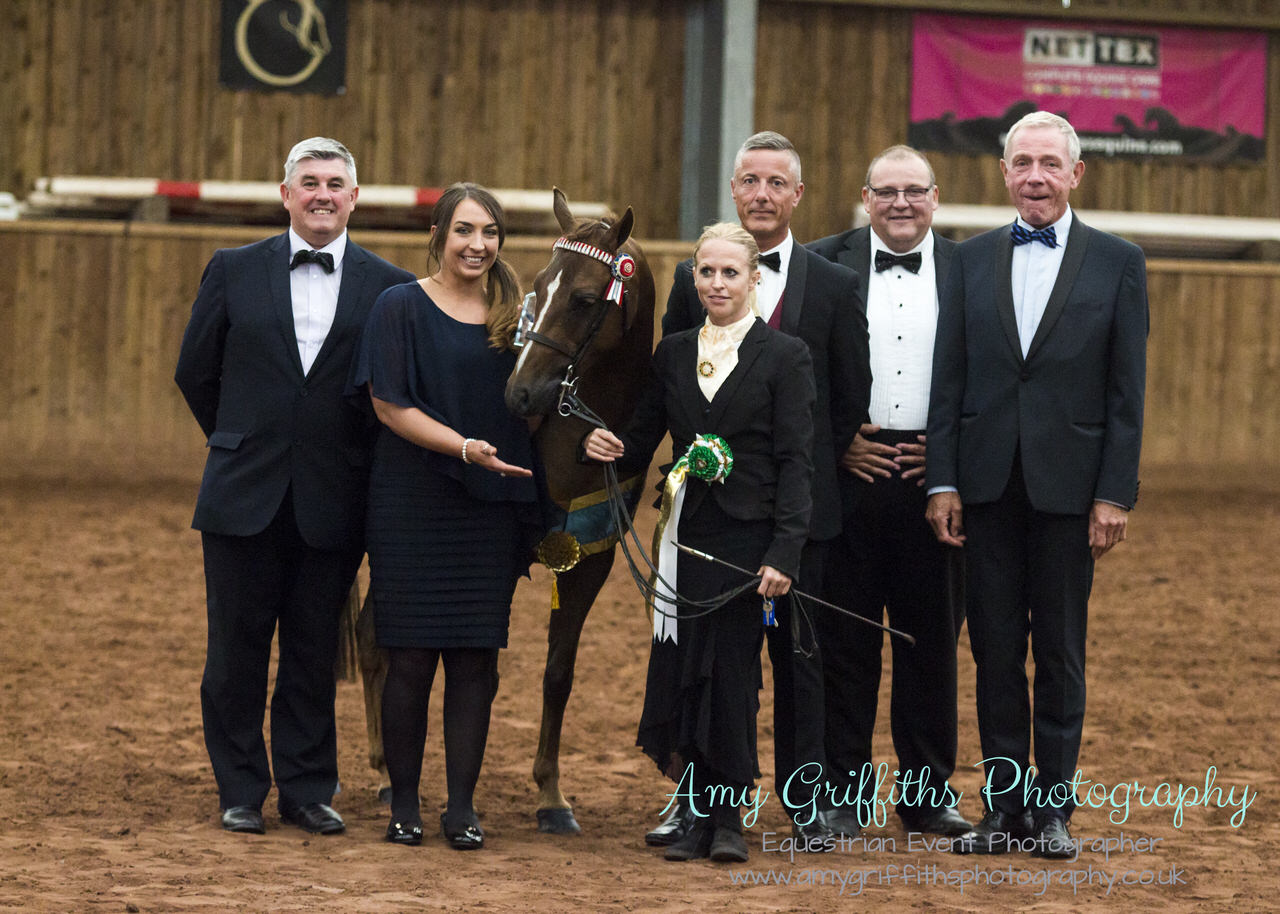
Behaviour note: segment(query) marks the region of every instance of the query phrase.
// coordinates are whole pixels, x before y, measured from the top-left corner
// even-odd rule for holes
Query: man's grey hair
[[[769,150],[789,152],[793,165],[793,178],[797,184],[801,183],[801,164],[799,155],[791,141],[784,136],[773,131],[761,131],[747,138],[736,153],[733,167],[736,174],[746,153],[755,150]]]
[[[903,144],[897,144],[882,151],[871,160],[866,173],[865,186],[871,187],[872,173],[877,164],[885,160],[902,160],[912,158],[919,160],[925,167],[929,176],[929,186],[932,187],[936,182],[935,174],[927,157],[921,152],[913,147]]]
[[[328,160],[338,158],[344,162],[353,186],[358,185],[355,159],[350,151],[339,141],[325,137],[314,137],[300,141],[292,147],[285,161],[284,170],[284,184],[290,184],[301,162],[307,159],[315,159]]]
[[[1003,156],[1007,163],[1015,134],[1024,127],[1048,127],[1056,129],[1065,136],[1071,166],[1080,160],[1081,152],[1080,142],[1075,130],[1067,120],[1058,115],[1045,111],[1034,111],[1022,117],[1010,128],[1005,141]]]

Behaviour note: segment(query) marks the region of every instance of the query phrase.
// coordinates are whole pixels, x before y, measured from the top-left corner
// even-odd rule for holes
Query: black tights
[[[389,667],[381,704],[384,752],[392,790],[392,821],[405,824],[420,823],[419,788],[427,729],[429,700],[438,660],[443,659],[445,671],[443,721],[447,793],[446,824],[453,831],[475,822],[473,797],[486,746],[491,707],[498,686],[497,648],[408,649],[392,648],[388,649]]]

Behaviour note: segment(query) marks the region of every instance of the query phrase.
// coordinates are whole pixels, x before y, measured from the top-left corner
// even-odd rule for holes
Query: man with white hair
[[[1067,204],[1085,169],[1075,131],[1061,116],[1033,111],[1011,127],[1000,166],[1018,217],[1013,224],[970,239],[956,248],[939,313],[928,419],[927,516],[940,542],[965,549],[967,580],[966,614],[977,673],[978,722],[986,773],[984,819],[953,847],[961,853],[997,853],[1030,846],[1038,857],[1072,857],[1075,851],[1066,825],[1076,804],[1073,789],[1085,708],[1085,657],[1087,606],[1096,560],[1125,537],[1127,515],[1137,498],[1149,318],[1144,254],[1130,242],[1085,226]],[[1035,663],[1034,716],[1025,671],[1028,634]],[[1033,735],[1036,769],[1030,758]]]

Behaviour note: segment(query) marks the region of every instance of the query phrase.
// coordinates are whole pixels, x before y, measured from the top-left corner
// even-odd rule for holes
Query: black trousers
[[[827,767],[823,736],[824,721],[822,660],[816,623],[817,607],[796,600],[789,595],[775,601],[776,626],[764,627],[774,686],[774,731],[775,793],[791,817],[808,823],[813,805],[812,771],[823,771]],[[824,576],[828,542],[809,541],[802,552],[799,579],[792,585],[811,593],[818,592]]]
[[[978,723],[990,794],[983,793],[986,807],[1015,814],[1029,808],[1034,815],[1054,811],[1069,816],[1074,807],[1063,786],[1071,780],[1077,766],[1085,707],[1085,661],[1087,606],[1095,567],[1088,544],[1088,515],[1060,515],[1036,511],[1029,502],[1020,467],[1018,458],[1005,493],[994,503],[964,506],[967,570],[967,611],[970,639],[976,667]],[[1025,666],[1029,635],[1035,667],[1032,711]],[[1028,772],[1033,734],[1037,775]]]
[[[363,552],[339,553],[314,549],[306,544],[296,525],[290,491],[272,522],[258,535],[243,537],[206,533],[202,535],[207,594],[208,644],[201,694],[204,733],[223,808],[242,805],[260,807],[270,790],[273,769],[282,809],[331,800],[337,784],[334,670],[340,613]],[[272,766],[268,766],[263,730],[271,642],[279,626],[279,657],[270,718]]]
[[[870,484],[842,470],[841,479],[845,526],[828,562],[827,600],[879,623],[887,615],[889,625],[916,637],[915,645],[828,609],[821,614],[826,725],[825,742],[832,784],[867,802],[875,799],[873,778],[863,778],[872,763],[872,739],[877,711],[883,640],[888,636],[892,653],[890,720],[898,771],[911,782],[897,807],[905,815],[927,815],[932,807],[954,805],[955,795],[947,792],[947,781],[955,769],[957,745],[957,635],[964,618],[964,576],[961,550],[939,544],[925,518],[926,490],[915,479],[879,478]],[[894,445],[916,439],[917,432],[885,431],[873,437],[877,442]],[[887,787],[882,786],[880,800],[887,798]]]

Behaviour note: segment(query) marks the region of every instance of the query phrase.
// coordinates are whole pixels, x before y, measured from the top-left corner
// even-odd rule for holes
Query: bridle
[[[561,381],[557,412],[564,417],[575,416],[599,427],[605,427],[603,421],[580,401],[577,395],[577,386],[580,379],[576,375],[576,367],[599,332],[608,313],[608,305],[612,303],[622,308],[625,295],[624,283],[634,277],[637,263],[630,255],[622,252],[614,254],[587,242],[567,239],[564,235],[553,244],[553,250],[562,250],[587,256],[610,267],[610,281],[601,297],[596,300],[598,305],[587,331],[576,349],[532,329],[533,317],[531,307],[537,293],[531,292],[524,299],[516,344],[518,349],[527,341],[541,344],[568,358],[565,374]]]

